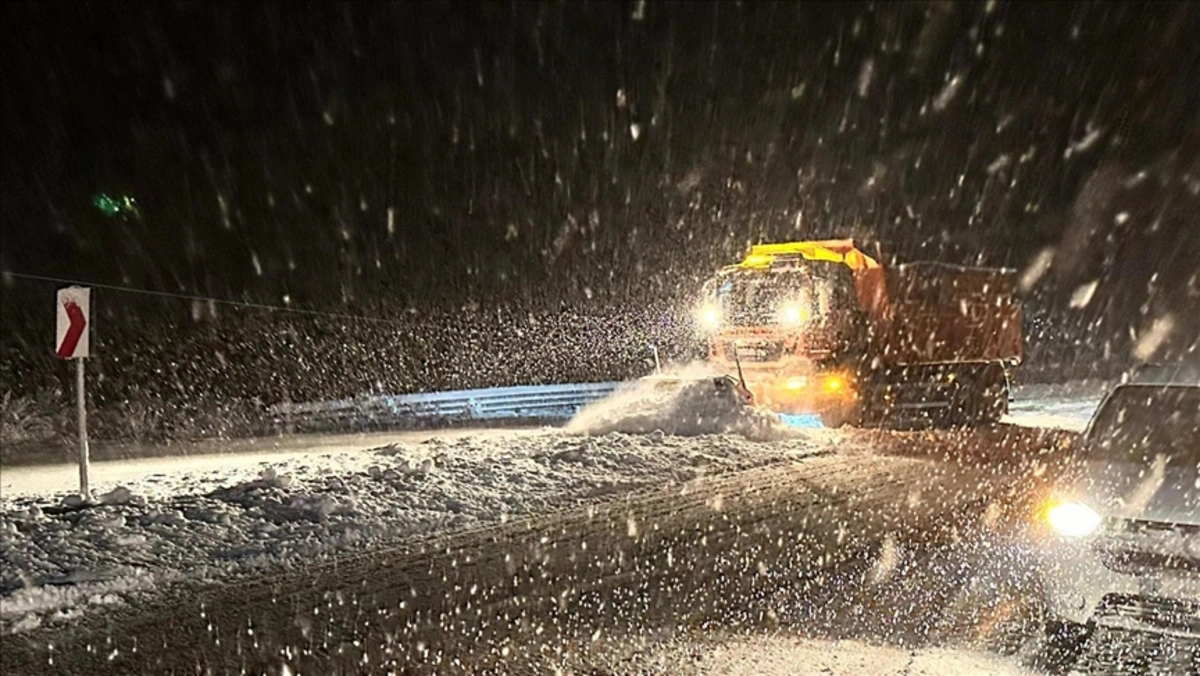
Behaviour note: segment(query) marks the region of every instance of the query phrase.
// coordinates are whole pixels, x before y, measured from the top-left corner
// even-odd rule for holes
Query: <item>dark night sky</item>
[[[1072,316],[1082,326],[1106,319],[1115,332],[1198,302],[1200,257],[1200,6],[1194,4],[674,3],[646,2],[273,4],[208,2],[5,4],[3,111],[3,269],[264,302],[374,310],[403,303],[640,301],[692,292],[699,278],[755,240],[850,234],[878,237],[895,255],[1025,266],[1044,248],[1055,247],[1054,264],[1032,291],[1046,306],[1063,306],[1079,285],[1099,280],[1095,300]],[[105,218],[89,202],[96,190],[133,195],[143,208],[141,221]],[[11,278],[3,290],[12,301],[21,290]]]

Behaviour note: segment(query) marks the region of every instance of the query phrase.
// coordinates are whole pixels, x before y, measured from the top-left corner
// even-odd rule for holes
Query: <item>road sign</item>
[[[87,428],[85,362],[89,355],[90,313],[90,289],[76,286],[59,289],[57,297],[57,315],[56,354],[59,358],[75,360],[76,372],[76,409],[78,429],[78,457],[80,473],[80,494],[84,501],[90,501],[89,474],[90,459]]]
[[[67,287],[59,290],[57,298],[57,325],[56,356],[65,359],[89,357],[90,314],[90,289],[82,287]]]

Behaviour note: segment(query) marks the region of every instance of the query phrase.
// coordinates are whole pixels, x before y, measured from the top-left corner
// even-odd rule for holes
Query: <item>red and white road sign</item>
[[[69,287],[58,290],[57,299],[57,325],[56,356],[65,359],[89,357],[90,309],[90,289],[82,287]]]

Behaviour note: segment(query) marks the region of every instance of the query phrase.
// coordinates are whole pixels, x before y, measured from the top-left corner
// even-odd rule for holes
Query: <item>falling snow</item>
[[[1093,128],[1089,125],[1087,133],[1076,141],[1072,142],[1066,149],[1063,155],[1064,159],[1068,159],[1075,155],[1086,152],[1092,148],[1102,136],[1103,130],[1099,128]]]
[[[1099,280],[1094,280],[1076,288],[1072,294],[1070,301],[1070,307],[1074,309],[1086,308],[1091,302],[1099,285]]]
[[[1136,359],[1144,361],[1153,356],[1175,328],[1175,317],[1169,314],[1154,319],[1149,327],[1138,337],[1133,349],[1133,354]]]
[[[963,79],[961,75],[957,74],[949,78],[941,90],[934,99],[933,104],[934,110],[940,112],[945,110],[954,99],[958,93],[962,85]]]
[[[1164,560],[1138,533],[1121,531],[1120,549],[1177,565],[1200,486],[1192,470],[1200,332],[1199,152],[1197,13],[1185,3],[1103,4],[962,4],[634,3],[324,4],[302,10],[163,2],[132,11],[54,3],[6,3],[4,244],[0,257],[0,622],[10,673],[325,673],[990,674],[1200,672],[1200,647],[1182,631],[1121,632],[1094,604],[1172,575],[1121,572],[1097,557],[1118,523],[1144,524],[1173,549]],[[847,238],[881,265],[852,270],[825,253],[798,261],[788,284],[717,285],[754,243]],[[92,286],[90,357],[69,365],[54,356],[54,291],[72,284]],[[564,423],[562,428],[475,430],[488,396],[509,385],[537,393],[537,405],[506,403],[512,424]],[[75,374],[84,374],[92,486],[78,487]],[[532,409],[617,382],[616,394],[564,420],[575,399],[544,419]],[[461,412],[416,415],[408,394],[460,392]],[[1059,653],[1075,625],[1090,627],[1071,672]]]

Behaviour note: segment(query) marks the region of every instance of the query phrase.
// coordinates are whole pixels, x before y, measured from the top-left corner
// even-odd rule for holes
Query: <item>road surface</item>
[[[955,669],[970,662],[1016,668],[1012,660],[974,651],[957,652],[952,660],[937,655],[965,635],[959,627],[1000,626],[1023,613],[1021,602],[989,603],[982,614],[957,591],[970,574],[969,556],[954,554],[984,530],[998,530],[1024,512],[1055,464],[1044,454],[1035,473],[1029,460],[1049,441],[1044,433],[1008,428],[967,434],[862,432],[863,446],[696,480],[658,490],[614,498],[588,508],[442,536],[219,588],[178,586],[158,600],[124,608],[55,633],[34,631],[5,639],[5,665],[19,673],[552,673],[645,673],[639,661],[653,660],[676,641],[771,630],[810,648],[855,629],[883,651],[910,650],[904,636],[921,634],[920,658]],[[905,572],[935,560],[950,574],[912,576]],[[872,622],[854,621],[856,599],[865,600]],[[844,655],[862,654],[863,645],[853,643]],[[644,642],[648,647],[630,655],[628,648]]]
[[[639,673],[698,674],[779,673],[888,674],[1029,673],[1012,653],[1037,630],[1038,596],[1010,533],[1027,517],[1062,459],[1066,436],[1022,425],[1081,428],[1096,399],[1055,395],[1039,402],[1019,402],[1010,425],[972,432],[850,431],[838,448],[631,494],[617,494],[584,508],[450,533],[425,534],[403,543],[225,585],[182,582],[157,595],[74,623],[4,637],[4,665],[18,673]],[[95,477],[101,488],[174,465],[182,476],[210,470],[256,473],[263,463],[359,453],[367,446],[458,437],[548,434],[528,431],[460,432],[297,437],[250,444],[249,453],[97,463]],[[74,480],[72,467],[3,469],[5,489],[59,492]]]

